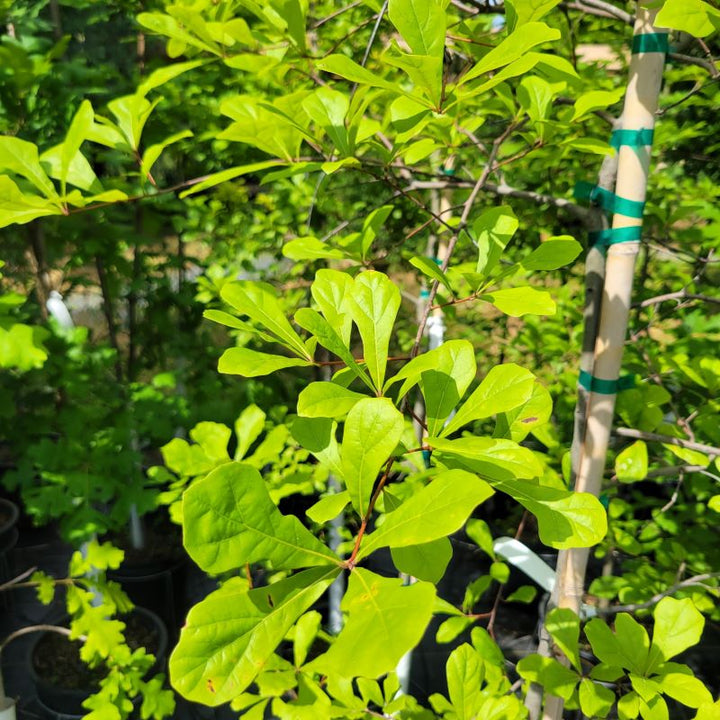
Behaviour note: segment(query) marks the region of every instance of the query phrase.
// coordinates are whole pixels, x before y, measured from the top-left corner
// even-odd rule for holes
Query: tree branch
[[[651,607],[664,598],[673,594],[679,590],[689,587],[693,587],[700,586],[710,590],[718,591],[717,587],[704,584],[704,581],[720,577],[720,572],[702,574],[691,577],[674,585],[662,592],[658,593],[648,600],[642,603],[610,606],[606,608],[596,608],[596,612],[601,615],[612,614],[623,612],[633,612]]]
[[[619,436],[643,440],[659,442],[702,452],[712,456],[720,456],[720,448],[715,447],[708,445],[670,436],[627,428],[616,428],[613,433]]]
[[[653,297],[635,304],[632,306],[642,308],[658,304],[672,300],[684,300],[682,299],[697,300],[720,305],[720,298],[700,294],[690,293],[684,287],[682,290]]]

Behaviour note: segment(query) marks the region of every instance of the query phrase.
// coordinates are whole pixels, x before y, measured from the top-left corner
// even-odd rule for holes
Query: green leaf
[[[416,545],[391,548],[391,554],[394,565],[399,571],[417,579],[437,584],[441,580],[452,557],[452,546],[449,538],[439,538],[439,539]]]
[[[319,309],[329,323],[339,335],[344,345],[349,348],[352,328],[352,321],[350,305],[350,299],[354,282],[353,278],[345,272],[331,269],[322,269],[317,272],[311,288],[311,294]]]
[[[556,644],[570,661],[575,669],[580,673],[582,672],[579,654],[579,640],[580,624],[579,617],[569,608],[554,608],[546,617],[545,626]]]
[[[250,447],[260,435],[264,427],[266,415],[258,406],[251,404],[243,410],[235,422],[234,427],[237,445],[234,456],[234,460],[238,461],[243,459],[247,453]]]
[[[136,94],[114,99],[108,103],[108,108],[115,117],[117,125],[129,147],[134,151],[138,150],[143,129],[150,115],[162,98],[158,98],[151,102],[141,95]]]
[[[509,595],[504,601],[509,602],[530,603],[534,601],[537,595],[537,587],[532,585],[523,585]]]
[[[655,26],[663,28],[669,28],[687,33],[695,37],[705,37],[720,28],[720,11],[707,2],[700,0],[666,0],[655,20]]]
[[[690,675],[679,673],[665,673],[658,679],[661,684],[662,692],[667,695],[689,707],[698,708],[704,704],[713,702],[713,696],[705,685],[698,679]]]
[[[436,632],[435,641],[439,644],[445,644],[450,643],[475,623],[474,619],[461,614],[461,616],[451,617],[441,623]]]
[[[540,291],[530,286],[497,290],[480,295],[479,299],[489,302],[502,312],[512,317],[520,317],[526,314],[545,315],[554,315],[556,311],[556,305],[550,294],[546,291]]]
[[[457,466],[478,474],[492,482],[511,480],[518,477],[528,479],[540,476],[542,472],[542,466],[531,451],[510,440],[468,436],[452,440],[428,437],[427,443],[437,451],[443,463],[453,467]]]
[[[517,91],[518,99],[522,108],[526,111],[531,120],[536,123],[544,121],[547,117],[553,97],[553,90],[549,83],[541,78],[533,76],[526,76],[521,81]]]
[[[72,120],[64,141],[61,146],[59,179],[61,183],[61,195],[65,194],[69,171],[72,163],[79,151],[82,144],[87,138],[94,121],[94,111],[89,101],[84,100]]]
[[[488,484],[463,470],[451,470],[439,474],[427,485],[407,499],[402,505],[385,516],[382,525],[372,533],[364,537],[357,558],[362,559],[381,547],[389,546],[395,548],[425,543],[450,535],[461,527],[475,508],[494,493]]]
[[[310,95],[306,97],[302,104],[304,109],[312,120],[318,124],[328,135],[342,156],[352,155],[352,150],[348,134],[345,124],[345,119],[349,109],[349,100],[346,94],[322,85]]]
[[[291,161],[298,157],[305,134],[295,123],[278,112],[276,107],[263,105],[256,97],[243,95],[225,100],[220,105],[221,113],[230,117],[234,122],[218,135],[218,139],[249,144],[271,155]]]
[[[350,501],[350,497],[348,491],[343,491],[324,496],[306,511],[306,515],[314,522],[319,524],[323,524],[337,517],[344,509]]]
[[[393,83],[388,81],[383,78],[372,73],[346,56],[338,54],[333,54],[315,62],[315,66],[320,70],[337,75],[351,82],[385,89],[393,91],[397,93],[402,93],[401,88]]]
[[[604,109],[618,102],[623,96],[626,90],[621,87],[611,91],[599,90],[589,91],[578,97],[574,105],[574,111],[570,122],[574,122],[594,111],[600,109]]]
[[[639,716],[640,710],[640,699],[636,692],[631,692],[619,698],[617,705],[618,715],[620,720],[634,720]]]
[[[227,450],[229,441],[231,437],[231,430],[223,424],[214,422],[205,421],[197,424],[189,433],[192,440],[199,444],[206,456],[215,462],[229,462],[230,458]]]
[[[440,0],[390,0],[388,7],[388,16],[414,54],[442,58],[445,44],[446,18],[445,3]]]
[[[339,573],[339,569],[318,568],[304,571],[269,586],[248,590],[246,581],[235,577],[192,608],[180,635],[180,639],[168,662],[172,686],[189,700],[212,706],[223,704],[240,695],[255,679],[297,618],[305,612],[325,591]]]
[[[410,259],[410,264],[420,270],[423,274],[432,279],[437,281],[446,288],[451,288],[450,282],[446,275],[440,269],[436,262],[425,256],[416,256]]]
[[[478,274],[489,275],[498,263],[505,248],[519,226],[519,222],[509,206],[501,206],[485,211],[473,224],[473,233],[478,247],[479,255],[476,270]]]
[[[488,524],[483,520],[475,518],[470,518],[466,525],[465,531],[469,538],[474,542],[490,557],[494,560],[495,554],[493,544],[493,539]]]
[[[404,420],[402,415],[394,406],[391,401],[385,398],[366,398],[361,400],[349,411],[346,421],[341,449],[342,467],[342,476],[349,492],[353,506],[361,517],[365,517],[368,511],[370,499],[375,482],[380,471],[396,448],[404,431]]]
[[[560,0],[506,0],[506,20],[509,30],[513,31],[517,28],[529,22],[538,20],[546,14],[554,7],[559,4]]]
[[[304,614],[297,622],[294,629],[293,652],[293,658],[295,666],[299,667],[303,665],[310,649],[318,633],[322,619],[321,613],[315,611],[311,611]]]
[[[619,453],[615,461],[615,472],[619,481],[624,482],[630,482],[641,481],[647,476],[648,468],[648,458],[647,447],[644,441],[637,441],[624,449]]]
[[[324,347],[344,361],[349,369],[372,390],[375,391],[375,387],[366,373],[355,360],[346,344],[329,322],[317,312],[309,308],[300,308],[295,315],[296,323],[316,337],[320,345]]]
[[[230,348],[223,353],[218,362],[218,372],[226,374],[234,374],[246,377],[256,377],[268,375],[279,370],[291,367],[308,367],[314,363],[301,359],[269,354],[256,351],[246,348]]]
[[[363,343],[364,359],[377,390],[382,390],[385,377],[389,344],[396,316],[401,303],[400,292],[393,282],[384,274],[376,271],[366,271],[357,276],[354,283],[350,304],[352,317],[359,330]]]
[[[680,600],[670,597],[666,597],[661,600],[656,607],[653,614],[655,622],[652,647],[657,648],[665,661],[669,659],[698,643],[703,631],[705,620],[703,615],[699,612],[690,598],[685,598]]]
[[[312,357],[308,352],[303,341],[287,320],[273,289],[269,285],[247,281],[239,281],[224,284],[221,291],[221,298],[236,310],[241,316],[246,315],[276,337],[278,341],[299,356],[312,362]]]
[[[184,130],[171,135],[159,143],[154,144],[147,148],[143,154],[141,164],[142,171],[146,176],[150,176],[152,168],[161,155],[168,146],[188,137],[192,137],[193,133],[188,130]]]
[[[495,414],[508,411],[527,401],[532,395],[535,378],[531,372],[513,363],[509,363],[493,367],[486,376],[478,387],[463,404],[458,410],[456,414],[440,433],[441,437],[445,437],[471,422],[489,417]]]
[[[316,238],[308,236],[291,240],[283,245],[282,252],[284,256],[290,259],[295,260],[337,259],[345,257],[345,253],[338,249],[332,247]]]
[[[388,64],[401,68],[407,74],[416,90],[420,91],[429,101],[432,107],[439,110],[442,102],[443,74],[443,61],[442,57],[424,55],[408,54],[401,52],[396,46],[392,45],[383,56],[383,60]]]
[[[325,418],[310,418],[296,417],[291,426],[291,433],[295,440],[304,448],[313,454],[320,462],[339,478],[343,478],[343,472],[338,445],[336,439],[336,433],[337,425],[333,420]]]
[[[449,698],[457,716],[458,720],[476,720],[479,716],[484,699],[481,689],[485,674],[484,662],[478,652],[466,642],[453,651],[447,661],[446,672]]]
[[[347,414],[355,405],[359,401],[368,397],[367,396],[350,390],[333,382],[313,382],[302,390],[299,395],[297,409],[298,415],[308,417],[316,417],[339,418]]]
[[[250,466],[237,463],[229,463],[214,470],[205,478],[194,483],[186,492],[183,499],[184,545],[193,559],[205,572],[218,573],[237,568],[241,563],[267,561],[276,569],[339,564],[339,558],[305,528],[296,517],[282,515],[270,498],[266,485],[258,471]]]
[[[208,60],[194,60],[192,61],[171,64],[159,68],[151,73],[138,85],[137,94],[143,96],[152,90],[157,88],[178,77],[186,72],[206,64]]]
[[[286,165],[282,160],[270,160],[234,167],[206,176],[199,182],[188,189],[180,193],[180,200],[238,177],[281,165]]]
[[[459,84],[464,84],[481,75],[516,61],[529,50],[537,45],[559,39],[561,36],[559,31],[541,22],[528,22],[522,28],[512,33],[497,46],[489,52],[469,71],[460,79]]]
[[[73,186],[89,192],[99,193],[101,198],[108,196],[102,193],[102,187],[90,164],[80,151],[77,151],[67,169],[65,177],[66,182]],[[62,167],[63,157],[63,143],[44,152],[40,157],[40,161],[50,177],[60,179],[63,171]],[[100,202],[97,197],[82,199],[85,201]],[[123,192],[117,199],[123,199],[127,197]],[[117,193],[118,191],[108,191]]]
[[[498,415],[496,426],[493,437],[506,437],[516,442],[520,442],[526,438],[529,433],[546,424],[550,419],[553,407],[551,395],[547,389],[538,382],[534,382],[531,398],[521,405]]]
[[[592,681],[588,678],[583,678],[580,683],[579,690],[579,700],[581,709],[586,716],[594,718],[605,718],[608,714],[615,701],[615,694],[612,690]]]
[[[307,669],[326,674],[349,675],[374,678],[394,670],[402,656],[420,641],[431,618],[435,600],[435,588],[432,584],[420,581],[405,587],[401,580],[381,577],[363,568],[355,568],[350,575],[347,592],[342,602],[342,610],[348,614],[346,623],[327,653],[308,664]]]
[[[364,220],[361,234],[361,253],[364,260],[370,249],[375,238],[394,209],[392,205],[384,205],[372,211]]]
[[[607,519],[605,510],[597,498],[591,494],[574,492],[532,484],[528,482],[507,480],[494,484],[495,488],[510,495],[537,517],[541,542],[558,549],[593,546],[605,537],[607,530]]]
[[[55,187],[43,169],[38,156],[38,150],[35,144],[11,136],[0,136],[0,170],[10,171],[27,179],[47,198],[57,198]],[[2,188],[0,209],[11,199],[6,196],[7,188]]]
[[[580,677],[572,670],[563,666],[555,659],[532,654],[521,659],[517,664],[516,669],[519,675],[526,681],[541,684],[546,693],[560,697],[567,701],[571,698]]]
[[[164,13],[154,12],[146,12],[138,14],[137,19],[138,23],[144,28],[158,34],[164,35],[184,45],[186,44],[213,54],[217,54],[216,49],[212,45],[202,41],[195,35],[185,30],[181,24],[174,18]],[[146,92],[151,88],[145,89],[142,84],[138,90]]]
[[[466,340],[449,340],[439,347],[417,356],[409,362],[394,376],[386,382],[385,391],[397,382],[405,380],[398,394],[398,399],[402,399],[415,384],[422,382],[425,373],[443,374],[449,379],[444,391],[437,393],[439,383],[436,378],[430,377],[433,390],[429,391],[426,400],[432,407],[430,413],[436,421],[441,418],[443,408],[447,408],[451,403],[446,400],[447,396],[457,397],[447,411],[448,415],[454,409],[457,402],[464,394],[476,374],[476,366],[473,346]],[[441,420],[447,419],[447,414]]]
[[[551,238],[544,242],[521,262],[522,267],[527,271],[542,270],[554,270],[569,264],[575,260],[582,251],[582,246],[575,240],[567,235],[562,237]]]
[[[614,634],[605,622],[597,618],[590,621],[585,627],[585,633],[597,658],[602,662],[612,666],[618,666],[640,675],[644,673],[647,665],[650,649],[650,645],[646,630],[627,613],[621,613],[616,616]]]

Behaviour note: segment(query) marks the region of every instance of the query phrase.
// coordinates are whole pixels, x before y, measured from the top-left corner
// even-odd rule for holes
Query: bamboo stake
[[[619,377],[630,309],[634,268],[639,249],[639,241],[612,244],[608,249],[600,321],[595,349],[592,376],[602,381],[616,382]],[[615,393],[603,393],[592,390],[588,393],[585,435],[579,454],[575,490],[599,496],[600,492],[616,397]],[[636,131],[653,129],[665,58],[663,52],[640,51],[632,55],[623,114],[623,130]],[[645,201],[650,158],[650,145],[635,147],[621,144],[618,151],[618,169],[615,193],[616,197],[640,203]],[[590,548],[577,548],[562,553],[558,560],[556,595],[556,606],[573,609],[579,615]],[[652,24],[657,11],[639,5],[633,35],[655,34],[659,31]],[[544,720],[559,720],[562,715],[562,699],[550,696],[546,702]],[[612,229],[641,226],[643,219],[614,212]]]

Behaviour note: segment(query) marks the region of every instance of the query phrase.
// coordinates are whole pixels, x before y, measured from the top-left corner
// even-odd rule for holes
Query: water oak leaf
[[[483,212],[474,222],[472,228],[478,250],[478,259],[475,273],[487,275],[493,270],[499,261],[503,251],[519,226],[519,222],[509,206],[500,206]]]
[[[642,480],[647,476],[648,468],[648,455],[646,443],[642,441],[637,441],[621,451],[618,455],[615,461],[615,472],[619,481],[624,482],[633,482]]]
[[[452,557],[453,551],[449,538],[445,537],[428,542],[415,545],[391,548],[391,554],[393,562],[398,571],[415,578],[436,584],[441,580]]]
[[[321,464],[326,467],[339,478],[343,478],[343,470],[336,435],[337,424],[329,418],[311,418],[297,417],[293,422],[290,429],[293,437],[301,446],[313,454]]]
[[[486,483],[470,473],[460,470],[449,470],[435,476],[430,483],[414,494],[396,509],[386,515],[381,526],[371,534],[364,537],[358,556],[359,560],[380,548],[389,546],[393,548],[420,544],[446,537],[460,528],[475,508],[493,494],[492,488]]]
[[[331,269],[322,269],[317,272],[311,288],[311,293],[320,311],[332,327],[336,329],[345,346],[349,347],[352,327],[352,321],[349,300],[354,282],[353,278],[346,273]]]
[[[311,361],[312,357],[308,353],[302,340],[286,318],[273,289],[269,285],[247,281],[239,281],[225,284],[221,291],[221,298],[230,305],[241,315],[247,316],[276,337],[278,341],[299,356]]]
[[[603,621],[599,619],[592,619],[585,627],[585,633],[592,647],[594,653],[601,662],[611,666],[621,667],[640,675],[644,674],[647,668],[650,649],[650,644],[648,636],[643,626],[638,623],[627,613],[619,613],[615,620],[615,632]]]
[[[237,445],[234,457],[234,460],[238,461],[244,458],[253,443],[260,435],[264,427],[266,415],[260,408],[253,404],[251,404],[242,411],[235,422],[234,427]]]
[[[593,718],[602,718],[606,717],[615,701],[615,694],[612,690],[592,681],[588,678],[583,678],[580,683],[579,690],[579,700],[582,711],[587,716]]]
[[[445,8],[446,3],[439,0],[390,0],[388,7],[388,16],[414,54],[442,58],[445,45],[446,15]]]
[[[479,437],[464,437],[454,440],[428,438],[426,442],[438,452],[443,463],[450,466],[458,466],[471,472],[478,474],[492,482],[496,482],[518,478],[530,479],[542,475],[542,466],[531,451],[510,440]]]
[[[562,665],[557,660],[532,654],[521,659],[516,667],[518,673],[525,681],[541,684],[547,693],[569,700],[573,693],[580,678],[576,672]]]
[[[560,0],[506,0],[506,20],[509,30],[512,32],[518,27],[532,21],[538,20],[546,14],[554,7],[559,4]]]
[[[48,198],[57,197],[57,191],[42,166],[38,154],[38,149],[35,144],[12,136],[1,136],[0,141],[0,170],[9,171],[27,179],[41,192]]]
[[[408,586],[403,585],[402,580],[381,577],[363,568],[355,568],[350,575],[347,592],[342,602],[342,610],[347,613],[347,622],[328,651],[305,667],[326,674],[348,675],[375,678],[395,669],[402,656],[419,642],[431,618],[435,601],[435,588],[432,584],[420,581]]]
[[[560,39],[560,32],[542,22],[528,22],[520,30],[512,33],[488,53],[460,79],[459,84],[463,84],[483,74],[509,64],[517,60],[532,48],[540,44]]]
[[[489,417],[495,414],[508,411],[526,402],[532,395],[535,378],[531,372],[512,363],[494,366],[488,373],[479,386],[462,405],[452,419],[440,433],[441,437],[445,437],[471,422]]]
[[[343,491],[324,496],[306,511],[306,515],[315,523],[322,524],[336,518],[344,509],[350,501],[350,497],[348,491]]]
[[[655,23],[658,27],[664,27],[685,32],[695,37],[705,37],[720,28],[720,11],[709,3],[702,0],[666,0],[656,18]]]
[[[698,643],[703,631],[705,620],[703,615],[699,612],[690,598],[685,598],[680,600],[670,597],[666,597],[661,600],[656,607],[653,614],[655,622],[653,636],[653,646],[658,649],[664,659],[667,660]]]
[[[580,623],[579,618],[570,608],[554,608],[547,616],[545,625],[556,644],[570,661],[577,671],[581,672],[579,652],[579,641]]]
[[[193,559],[205,572],[218,573],[234,569],[245,563],[269,561],[275,569],[288,569],[313,566],[339,564],[339,558],[304,527],[296,517],[282,515],[271,499],[264,481],[257,469],[239,463],[230,463],[216,469],[205,478],[195,483],[185,492],[183,499],[184,545]]]
[[[307,611],[337,577],[340,569],[317,568],[304,571],[270,586],[248,590],[247,583],[239,578],[233,578],[192,608],[181,632],[179,642],[170,658],[169,668],[172,685],[187,699],[212,706],[228,702],[242,693],[255,679],[297,618]]]
[[[311,361],[255,351],[248,348],[230,348],[224,351],[218,362],[218,372],[225,374],[233,374],[245,377],[261,377],[286,368],[295,367],[306,367],[312,365]]]
[[[374,484],[381,469],[396,448],[404,431],[404,418],[388,398],[366,398],[354,405],[347,415],[341,449],[342,474],[354,508],[363,518],[367,512]]]
[[[372,390],[375,391],[373,384],[367,374],[355,360],[346,343],[330,323],[316,311],[310,308],[300,308],[295,315],[295,320],[299,326],[307,330],[317,338],[318,343],[343,360],[349,369]]]
[[[13,224],[24,224],[40,217],[62,214],[62,210],[52,201],[43,199],[35,195],[24,194],[8,175],[0,175],[0,228]]]
[[[526,314],[545,315],[554,315],[556,311],[556,305],[549,292],[538,290],[529,286],[497,290],[480,295],[479,299],[489,302],[502,312],[512,317],[520,317]]]
[[[313,382],[304,388],[299,394],[297,408],[298,415],[308,417],[315,417],[338,418],[347,414],[355,405],[359,401],[368,397],[367,396],[350,390],[333,382]]]
[[[350,298],[351,315],[358,328],[363,343],[364,359],[376,388],[381,391],[384,382],[387,362],[389,344],[396,316],[401,302],[400,291],[385,274],[374,271],[366,271],[356,277]]]
[[[571,237],[562,237],[552,238],[542,243],[520,263],[525,270],[554,270],[569,264],[575,260],[582,250],[581,244]]]
[[[520,480],[505,480],[493,483],[495,488],[508,494],[536,516],[541,542],[558,549],[577,547],[589,547],[598,543],[607,533],[607,518],[605,510],[597,498],[589,493],[580,493],[534,484]]]
[[[459,720],[473,720],[479,717],[483,700],[481,689],[485,673],[485,669],[483,660],[479,653],[469,644],[465,643],[458,647],[451,653],[446,665],[446,674],[449,698],[451,702]]]

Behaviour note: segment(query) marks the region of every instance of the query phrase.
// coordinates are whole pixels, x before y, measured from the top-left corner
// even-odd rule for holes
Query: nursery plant
[[[13,205],[3,213],[3,225],[93,210],[98,205],[139,199],[98,185],[85,155],[98,142],[133,159],[150,199],[152,163],[172,139],[145,148],[141,132],[155,110],[152,92],[220,66],[233,72],[211,122],[215,150],[237,147],[238,164],[182,183],[190,207],[206,195],[222,205],[240,180],[298,190],[293,197],[311,197],[306,223],[278,237],[294,281],[236,280],[213,269],[200,283],[202,300],[225,303],[207,310],[206,318],[229,328],[238,343],[219,358],[219,372],[251,379],[280,375],[301,388],[282,421],[302,462],[313,456],[312,476],[333,478],[305,518],[280,512],[275,465],[252,461],[252,414],[239,416],[236,457],[228,455],[229,427],[204,424],[164,449],[165,462],[181,479],[169,492],[185,488],[180,510],[186,550],[203,570],[222,579],[219,589],[192,608],[170,661],[171,683],[186,698],[210,705],[230,704],[245,717],[346,717],[551,718],[578,707],[588,717],[668,718],[667,696],[707,719],[720,713],[711,693],[675,655],[697,643],[718,589],[711,548],[687,555],[672,542],[674,509],[650,502],[653,524],[630,542],[643,512],[623,498],[623,483],[644,482],[651,473],[645,445],[620,446],[612,478],[603,476],[630,300],[630,284],[614,291],[619,276],[630,280],[638,247],[663,61],[668,52],[675,61],[655,145],[669,157],[671,138],[662,143],[662,123],[710,94],[719,69],[705,40],[718,25],[719,11],[702,0],[628,4],[507,1],[504,5],[436,0],[365,1],[342,6],[293,0],[169,3],[136,18],[143,31],[163,36],[171,63],[148,76],[134,93],[108,104],[113,120],[83,101],[60,148],[39,153],[32,143],[4,137],[4,181]],[[633,441],[661,443],[654,470],[667,468],[668,447],[697,452],[679,474],[677,493],[700,492],[680,504],[707,531],[718,453],[711,429],[718,407],[670,404],[661,382],[680,372],[705,389],[716,387],[716,365],[679,354],[657,368],[641,352],[631,360],[641,379],[618,404]],[[574,576],[559,574],[554,608],[545,617],[546,645],[511,667],[493,638],[500,591],[486,614],[478,605],[493,581],[505,582],[509,569],[495,553],[490,526],[471,516],[502,495],[520,506],[518,536],[529,524],[541,543],[562,552],[559,567],[582,567]],[[426,708],[401,687],[395,670],[420,641],[434,614],[444,616],[443,639],[466,635],[447,661],[447,695],[432,695]],[[568,311],[576,349],[549,370],[532,366],[512,344],[534,331],[533,358],[544,356],[558,326],[556,297],[581,307],[582,283],[572,268],[590,232],[584,341]],[[676,172],[667,163],[648,192],[648,239],[672,249],[685,219],[704,227],[713,210],[685,200],[699,186],[718,192],[705,176],[689,180],[679,207],[652,197]],[[451,536],[463,529],[494,561],[488,579],[470,585],[460,608],[436,592],[452,554]],[[599,595],[597,615],[582,626],[585,549],[599,544],[607,558],[622,550],[658,559],[650,586],[613,566],[590,587]],[[318,602],[339,577],[347,579],[343,627],[335,637],[324,631]],[[690,237],[698,259],[688,285],[710,276],[716,233]],[[610,45],[604,69],[582,58],[578,35]],[[443,314],[451,339],[424,353],[425,332]],[[330,523],[342,514],[347,542],[338,548],[328,541]],[[263,565],[268,582],[256,587],[247,566]],[[645,244],[645,281],[659,261]],[[377,556],[389,551],[394,570],[378,572]],[[606,261],[609,268],[603,307],[597,302]],[[581,436],[601,439],[583,456]],[[633,97],[651,117],[640,126]],[[608,601],[617,595],[631,607],[613,610]],[[590,456],[595,464],[590,482],[581,462]],[[571,416],[576,390],[582,403],[575,423]],[[597,185],[588,167],[603,162]],[[624,116],[609,110],[624,96]]]
[[[58,588],[62,588],[70,627],[49,624],[27,625],[16,629],[0,642],[0,653],[14,640],[25,635],[42,632],[60,634],[80,644],[79,653],[81,660],[94,670],[100,687],[82,703],[88,710],[87,718],[129,718],[138,703],[142,717],[160,720],[174,712],[174,698],[172,692],[164,688],[164,674],[147,676],[156,659],[142,647],[131,649],[126,642],[125,634],[126,624],[115,616],[128,614],[134,607],[118,584],[106,579],[105,572],[120,565],[124,553],[106,543],[91,542],[82,554],[77,550],[70,559],[67,578],[54,578],[41,571],[30,569],[0,587],[1,591],[12,592],[22,588],[34,588],[40,603],[48,605],[54,600]],[[0,675],[0,710],[13,707],[14,701],[5,695],[4,685]]]

